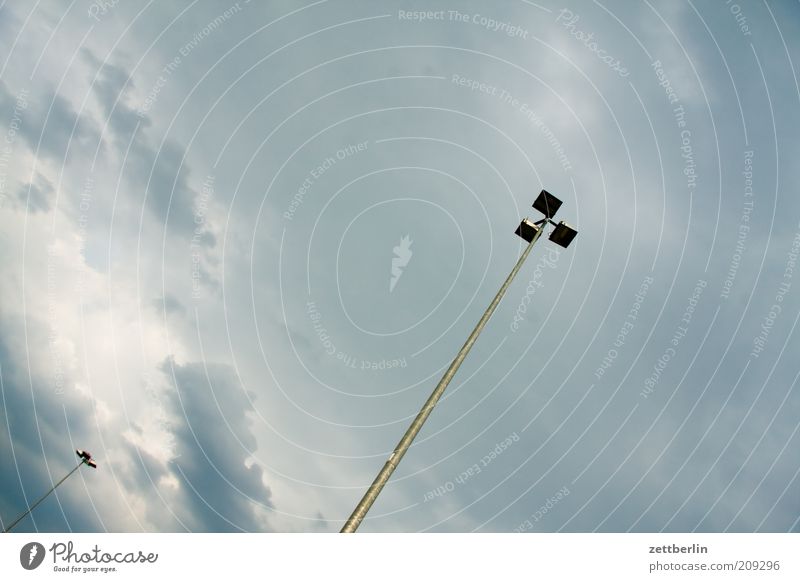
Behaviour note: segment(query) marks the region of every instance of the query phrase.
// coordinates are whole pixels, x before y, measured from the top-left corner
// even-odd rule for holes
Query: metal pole
[[[546,224],[543,220],[538,231],[534,236],[472,332],[408,429],[391,454],[383,467],[339,533],[354,533],[378,496],[415,438],[472,347],[530,252],[533,246],[543,231]]]
[[[18,523],[30,513],[61,484],[76,471],[77,471],[79,467],[85,463],[85,460],[81,460],[81,462],[39,499],[26,511],[9,525],[4,531],[4,534],[8,532]]]

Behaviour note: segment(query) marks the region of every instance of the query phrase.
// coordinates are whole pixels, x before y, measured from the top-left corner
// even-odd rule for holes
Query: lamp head
[[[554,217],[558,209],[563,202],[545,190],[542,190],[533,205],[535,209],[544,214],[546,218],[550,219]]]
[[[567,248],[577,234],[577,230],[572,227],[563,221],[561,221],[556,226],[549,237],[551,241],[565,248]]]
[[[541,227],[531,221],[527,218],[524,218],[514,233],[519,236],[528,242],[531,243],[534,237]]]

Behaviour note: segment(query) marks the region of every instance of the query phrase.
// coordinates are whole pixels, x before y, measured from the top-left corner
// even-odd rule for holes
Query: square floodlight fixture
[[[577,231],[572,227],[563,221],[560,221],[552,232],[549,238],[553,242],[565,248],[567,248],[577,234]]]
[[[514,233],[519,236],[528,242],[531,243],[534,237],[541,227],[531,221],[527,218],[524,218]]]
[[[554,217],[558,209],[563,202],[545,190],[542,190],[533,205],[534,208],[543,214],[549,219]]]

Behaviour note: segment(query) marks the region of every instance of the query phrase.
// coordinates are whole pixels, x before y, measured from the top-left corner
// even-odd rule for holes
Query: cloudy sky
[[[0,4],[0,517],[4,528],[77,463],[74,448],[89,449],[100,467],[83,467],[14,530],[119,532],[338,531],[525,248],[513,232],[543,187],[564,201],[557,216],[580,231],[568,249],[541,238],[435,411],[362,525],[361,531],[511,532],[516,531],[800,531],[800,340],[800,217],[798,143],[800,3],[794,2],[456,2],[319,0],[315,2],[52,2]]]

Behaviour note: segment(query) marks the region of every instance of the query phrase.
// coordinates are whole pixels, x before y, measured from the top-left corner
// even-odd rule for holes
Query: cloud
[[[135,90],[135,85],[129,73],[120,66],[109,62],[102,62],[88,47],[83,47],[80,51],[83,61],[89,65],[92,80],[96,79],[92,85],[95,96],[100,104],[118,144],[124,146],[137,127],[146,127],[152,124],[148,116],[139,116],[135,110],[128,106],[127,101],[128,92]]]
[[[127,104],[129,95],[135,87],[130,75],[121,65],[103,62],[87,47],[80,50],[83,60],[90,66],[89,81],[97,77],[92,87],[105,118],[101,123],[108,124],[114,149],[109,154],[115,154],[120,163],[125,157],[124,175],[129,185],[127,192],[136,193],[135,202],[140,192],[144,197],[143,202],[158,222],[168,227],[171,233],[184,237],[191,236],[195,228],[195,212],[194,205],[198,193],[189,186],[190,169],[186,160],[186,150],[174,139],[166,139],[156,147],[152,144],[146,130],[153,123],[146,114],[141,114]],[[205,246],[213,246],[213,236],[201,237],[200,242]]]
[[[168,293],[163,296],[165,297],[154,300],[153,304],[154,308],[161,312],[168,314],[186,314],[186,309],[182,302],[175,296]]]
[[[264,470],[251,460],[257,446],[248,415],[254,410],[250,401],[254,395],[243,391],[232,369],[228,366],[197,362],[180,365],[170,359],[164,362],[162,370],[171,377],[173,390],[168,396],[175,456],[169,464],[170,471],[178,478],[184,493],[183,500],[186,520],[195,531],[265,531],[268,527],[265,510],[273,508],[270,489],[264,484]]]
[[[27,144],[32,151],[59,163],[63,162],[67,163],[77,155],[96,145],[99,135],[97,128],[91,120],[85,116],[79,116],[68,100],[58,93],[51,87],[41,91],[35,99],[31,98],[21,117],[18,134]],[[16,97],[12,96],[4,84],[0,83],[0,105],[3,111],[12,111]]]
[[[51,202],[54,192],[53,186],[48,179],[38,173],[36,183],[29,183],[22,186],[17,193],[17,197],[22,206],[34,213],[39,212],[48,212],[51,207]]]

